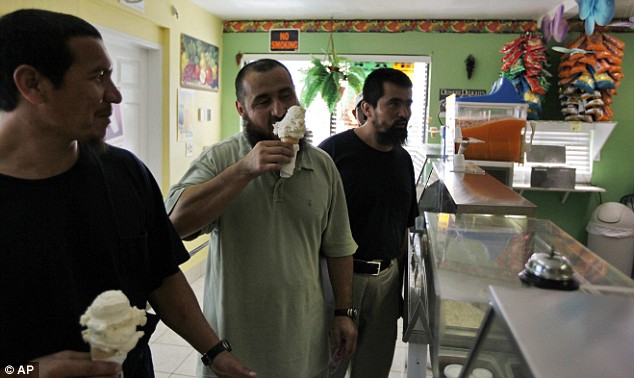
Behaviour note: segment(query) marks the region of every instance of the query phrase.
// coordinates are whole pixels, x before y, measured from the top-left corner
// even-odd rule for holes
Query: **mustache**
[[[392,126],[403,127],[407,128],[409,120],[402,118],[404,119],[399,119],[393,122]]]
[[[104,108],[99,110],[95,113],[97,116],[104,117],[108,117],[112,116],[113,112],[112,106],[110,105],[106,105],[108,106]]]

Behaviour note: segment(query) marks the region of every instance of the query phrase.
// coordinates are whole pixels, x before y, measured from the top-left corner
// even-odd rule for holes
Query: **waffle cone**
[[[116,362],[122,364],[126,358],[128,354],[119,354],[116,350],[112,350],[108,351],[94,347],[91,347],[91,357],[93,361],[105,361]]]
[[[299,143],[299,139],[288,137],[283,137],[285,138],[281,138],[281,141],[286,143],[293,144],[297,144]]]

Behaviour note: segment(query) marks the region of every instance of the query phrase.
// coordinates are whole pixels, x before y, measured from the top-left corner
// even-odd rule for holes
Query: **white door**
[[[160,114],[156,109],[160,109],[160,76],[160,49],[150,44],[108,29],[100,29],[107,49],[113,62],[113,80],[120,90],[123,98],[118,110],[121,116],[119,125],[115,120],[116,114],[113,118],[113,127],[120,128],[117,132],[118,137],[108,142],[129,150],[139,157],[150,169],[159,183],[161,182],[161,156],[162,146]]]
[[[123,133],[121,147],[132,151],[142,160],[147,162],[147,151],[148,147],[147,138],[148,130],[147,119],[147,79],[146,75],[147,69],[147,50],[134,46],[125,46],[118,44],[106,43],[112,60],[114,69],[113,78],[122,95],[123,99],[120,105]]]

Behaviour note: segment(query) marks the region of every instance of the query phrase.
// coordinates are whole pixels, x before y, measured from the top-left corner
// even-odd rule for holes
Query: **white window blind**
[[[527,162],[523,164],[515,164],[514,171],[514,183],[522,184],[526,184],[530,183],[531,168],[535,166],[550,166],[576,168],[576,177],[575,182],[578,184],[590,184],[592,179],[593,157],[599,151],[594,151],[593,143],[594,135],[594,125],[581,123],[546,121],[536,121],[536,130],[532,145],[535,146],[558,146],[565,147],[565,163],[557,163]]]

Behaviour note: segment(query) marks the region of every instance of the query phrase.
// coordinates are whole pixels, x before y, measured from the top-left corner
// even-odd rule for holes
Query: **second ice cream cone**
[[[96,347],[91,347],[91,359],[94,361],[104,361],[115,362],[121,364],[124,362],[127,356],[127,353],[119,353],[115,350],[109,350],[111,351],[101,349]]]
[[[87,327],[82,332],[83,339],[91,345],[91,354],[92,360],[109,361],[122,364],[126,358],[129,351],[133,349],[145,332],[137,330],[137,326],[146,324],[146,312],[131,305],[127,297],[121,290],[109,290],[99,294],[80,318],[80,324]]]
[[[117,353],[113,350],[109,351],[94,347],[91,347],[91,354],[92,360],[96,361],[97,360],[106,360],[112,357]]]

